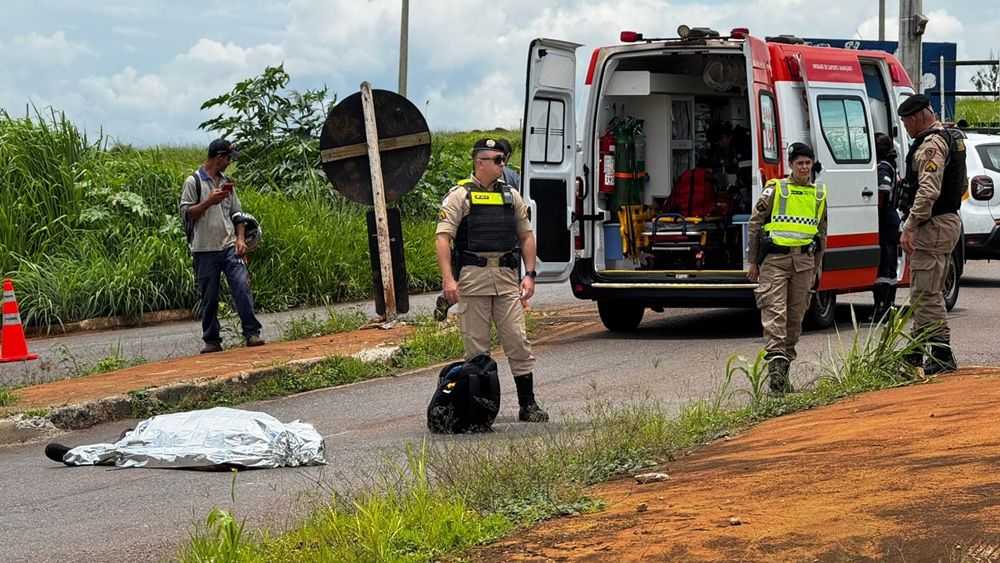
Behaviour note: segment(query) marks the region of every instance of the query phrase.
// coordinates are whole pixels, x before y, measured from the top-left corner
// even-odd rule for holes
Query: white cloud
[[[67,39],[64,32],[60,30],[48,36],[32,33],[25,36],[16,36],[5,46],[3,59],[19,66],[46,67],[51,66],[68,67],[78,60],[79,55],[92,56],[97,55],[83,42],[72,42]]]
[[[267,65],[284,64],[292,79],[289,87],[300,90],[326,85],[341,99],[357,91],[361,81],[368,80],[377,88],[396,89],[399,51],[400,0],[259,0],[242,3],[239,10],[206,7],[190,0],[136,5],[128,0],[104,0],[98,3],[66,3],[58,11],[26,3],[13,3],[0,22],[0,106],[19,114],[27,101],[67,111],[71,119],[137,144],[205,140],[208,135],[196,129],[198,123],[213,116],[198,109],[205,100],[230,90],[240,80],[259,75]],[[502,4],[457,0],[410,2],[409,96],[419,108],[429,110],[429,124],[438,129],[517,127],[522,116],[527,47],[534,37],[550,37],[583,43],[577,54],[580,81],[595,46],[617,44],[619,30],[642,31],[647,37],[672,36],[679,24],[713,27],[724,33],[734,27],[748,27],[757,37],[785,33],[816,37],[877,39],[877,4],[868,0],[840,0],[834,4],[800,0],[711,1],[617,0],[509,0]],[[988,0],[957,2],[924,0],[924,9],[930,19],[924,40],[957,42],[959,58],[986,58],[991,50],[1000,52],[999,17]],[[886,39],[895,39],[898,28],[895,14],[888,14]],[[975,69],[959,73],[967,79]]]

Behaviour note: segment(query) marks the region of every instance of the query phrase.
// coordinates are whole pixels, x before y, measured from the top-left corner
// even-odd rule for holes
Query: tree
[[[978,92],[995,92],[1000,91],[1000,66],[995,64],[981,67],[972,78],[972,82]],[[996,61],[997,57],[991,49],[989,57],[990,60]],[[990,97],[996,101],[996,95]]]
[[[231,91],[206,101],[200,109],[219,108],[223,110],[218,116],[200,124],[198,128],[212,131],[236,143],[242,153],[237,170],[239,179],[259,188],[291,193],[306,191],[325,183],[325,178],[319,168],[319,134],[329,109],[334,105],[336,96],[327,102],[328,87],[300,92],[293,90],[285,91],[290,77],[280,65],[275,67],[267,67],[260,76],[239,82]]]

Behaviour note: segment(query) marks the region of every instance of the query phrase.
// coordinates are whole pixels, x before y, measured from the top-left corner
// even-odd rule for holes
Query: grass
[[[306,317],[291,318],[286,325],[280,340],[291,341],[331,334],[356,330],[368,323],[367,315],[357,309],[347,312],[338,312],[331,307],[327,307],[326,318],[321,318],[314,313]]]
[[[901,329],[910,319],[911,311],[894,312],[885,323],[864,329],[855,322],[851,338],[837,337],[820,369],[821,375],[803,391],[778,398],[764,393],[766,364],[761,353],[752,359],[739,356],[730,357],[719,389],[711,396],[688,404],[675,416],[654,396],[637,392],[622,402],[613,401],[595,387],[581,416],[569,416],[563,423],[481,436],[477,439],[435,439],[406,446],[404,466],[382,461],[372,482],[350,493],[335,493],[327,504],[311,513],[302,523],[285,533],[255,532],[251,538],[242,537],[238,550],[226,551],[225,533],[217,528],[192,539],[179,556],[184,561],[229,560],[238,561],[291,560],[314,561],[430,561],[461,557],[464,549],[491,541],[523,525],[552,517],[603,509],[603,501],[592,497],[591,485],[671,460],[676,453],[743,430],[761,420],[828,403],[853,393],[907,384],[915,379],[903,360],[907,352],[927,349],[926,333],[912,338]],[[441,533],[441,524],[447,522],[448,534]]]
[[[956,115],[954,121],[961,119],[967,120],[972,127],[996,127],[1000,126],[1000,99],[978,98],[959,98],[956,103]]]
[[[185,177],[202,163],[203,147],[132,148],[104,137],[89,139],[58,111],[36,112],[21,117],[0,111],[0,222],[0,274],[15,281],[22,318],[26,325],[45,327],[103,316],[136,317],[154,310],[198,308],[199,297],[177,210],[180,187]],[[348,201],[324,183],[288,187],[282,191],[241,181],[239,162],[229,172],[235,177],[243,207],[261,221],[263,244],[252,254],[250,266],[257,309],[267,311],[367,298],[373,293],[365,214],[369,208]],[[413,292],[429,291],[440,286],[434,250],[434,218],[443,194],[469,171],[468,151],[477,133],[437,133],[433,135],[431,165],[416,187],[395,204],[401,209],[408,287]]]
[[[12,406],[17,403],[19,399],[12,388],[0,387],[0,407]]]

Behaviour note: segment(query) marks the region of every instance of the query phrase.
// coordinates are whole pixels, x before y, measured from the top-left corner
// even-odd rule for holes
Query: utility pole
[[[922,36],[927,25],[928,19],[922,12],[922,0],[900,0],[899,9],[899,59],[914,85],[915,93],[922,93],[920,82],[922,74],[922,63],[921,59],[922,45]]]
[[[879,0],[878,25],[878,41],[885,41],[885,0]]]
[[[407,72],[408,50],[408,14],[409,0],[402,0],[399,60],[398,94],[406,98],[407,95]]]

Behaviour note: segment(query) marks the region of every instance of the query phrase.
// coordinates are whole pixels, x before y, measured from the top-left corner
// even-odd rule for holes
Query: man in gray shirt
[[[184,183],[179,208],[181,216],[189,227],[189,246],[193,254],[196,279],[202,298],[202,327],[205,346],[200,353],[210,353],[222,351],[218,311],[221,276],[224,272],[240,318],[247,347],[264,345],[260,336],[261,326],[254,313],[254,303],[245,262],[242,258],[247,252],[243,223],[234,224],[232,218],[233,213],[242,211],[239,199],[233,188],[233,184],[223,173],[233,160],[239,157],[239,152],[231,142],[218,138],[209,145],[207,158],[203,166],[189,176]]]

